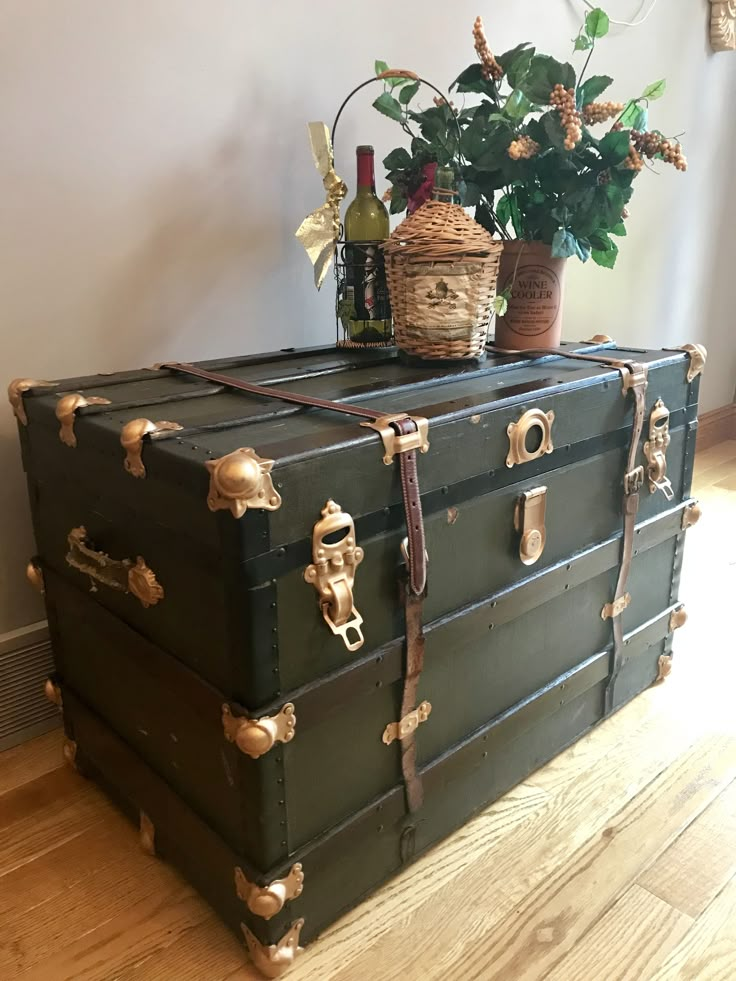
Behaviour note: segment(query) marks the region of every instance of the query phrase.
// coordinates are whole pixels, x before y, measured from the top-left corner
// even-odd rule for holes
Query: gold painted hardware
[[[630,593],[626,593],[613,602],[605,604],[601,612],[601,618],[604,620],[617,617],[630,605],[631,597]]]
[[[281,911],[286,903],[298,897],[303,892],[304,875],[301,863],[295,863],[285,878],[276,880],[266,886],[259,886],[250,882],[241,868],[235,867],[235,884],[238,897],[244,902],[253,914],[268,920]]]
[[[68,565],[87,575],[93,580],[120,592],[129,593],[136,597],[145,608],[155,605],[164,598],[164,589],[158,582],[155,574],[140,555],[134,563],[131,559],[115,560],[105,553],[94,549],[89,543],[86,529],[82,526],[71,530],[67,538],[69,549],[65,559]]]
[[[552,443],[551,430],[555,417],[554,411],[544,412],[538,408],[533,408],[523,413],[518,421],[509,423],[507,430],[510,446],[505,465],[510,468],[515,465],[530,461],[552,452],[554,448]],[[527,447],[527,442],[528,433],[538,429],[540,437],[540,445],[535,449],[530,451]]]
[[[604,334],[596,334],[591,338],[583,342],[589,344],[597,344],[616,343],[613,338],[608,335]]]
[[[304,949],[299,946],[299,936],[304,924],[304,919],[297,919],[277,944],[266,946],[260,943],[245,924],[241,925],[250,955],[256,968],[268,978],[278,978],[292,966],[296,957]]]
[[[277,510],[281,505],[281,498],[274,486],[271,475],[274,460],[262,458],[251,448],[242,448],[213,461],[207,461],[206,466],[210,474],[210,484],[207,502],[209,509],[213,511],[229,509],[235,518],[239,518],[250,508]]]
[[[427,721],[432,709],[431,703],[427,701],[423,701],[417,708],[402,718],[399,722],[389,723],[386,727],[382,736],[382,740],[386,745],[390,745],[393,741],[397,739],[401,740],[415,731],[422,722]]]
[[[686,344],[676,349],[684,351],[689,355],[690,360],[687,375],[687,380],[689,384],[699,375],[704,371],[707,358],[707,350],[703,344]]]
[[[26,566],[26,577],[28,581],[39,593],[43,595],[45,591],[45,587],[42,569],[35,559],[31,559]]]
[[[650,493],[655,493],[658,489],[662,491],[667,500],[671,501],[674,497],[671,483],[666,474],[667,469],[666,452],[671,440],[669,432],[669,423],[670,413],[662,399],[658,399],[651,410],[649,428],[649,439],[644,443],[643,452],[648,461],[647,473]]]
[[[643,466],[639,466],[624,475],[624,488],[626,495],[630,495],[639,491],[644,481],[644,470]]]
[[[24,378],[11,381],[8,386],[8,398],[14,413],[18,420],[26,427],[28,421],[23,402],[23,394],[33,388],[40,387],[52,387],[58,383],[31,379]]]
[[[125,469],[135,477],[143,479],[146,475],[146,470],[142,460],[142,453],[143,439],[147,436],[153,439],[162,433],[170,431],[179,431],[184,428],[178,423],[163,420],[156,422],[142,418],[129,421],[124,425],[121,433],[120,442],[126,452],[124,464]]]
[[[60,425],[59,437],[64,444],[75,449],[77,441],[74,431],[75,414],[78,409],[92,405],[107,405],[111,404],[110,400],[99,397],[85,397],[79,393],[72,393],[61,397],[57,404],[55,412]]]
[[[669,621],[669,631],[673,632],[683,626],[687,621],[688,615],[683,605],[672,612]]]
[[[78,747],[76,741],[64,737],[62,749],[62,754],[64,759],[68,765],[75,769],[79,769],[76,760]]]
[[[403,412],[380,417],[373,422],[361,422],[361,426],[373,429],[379,433],[382,439],[385,451],[383,461],[385,465],[391,465],[394,455],[418,449],[423,453],[427,453],[429,448],[428,435],[429,422],[426,418],[418,416],[409,416]],[[409,417],[416,425],[416,430],[408,434],[399,435],[390,423],[407,419]]]
[[[334,634],[341,637],[348,651],[355,651],[363,645],[364,639],[361,629],[363,618],[355,608],[353,592],[356,567],[363,561],[364,551],[355,544],[355,531],[353,519],[336,502],[329,500],[321,512],[322,518],[315,523],[312,539],[312,553],[313,561],[304,572],[305,582],[313,584],[319,595],[319,603],[324,619]],[[353,642],[348,638],[349,630],[358,636]]]
[[[698,523],[702,515],[702,509],[698,502],[694,502],[686,507],[683,512],[681,530],[686,530]]]
[[[611,361],[611,366],[617,369],[621,375],[622,381],[622,395],[626,397],[628,390],[642,385],[646,391],[648,373],[648,366],[637,363],[629,363],[618,361]],[[633,364],[637,370],[631,370]]]
[[[47,699],[53,704],[60,708],[63,706],[62,698],[61,687],[49,677],[44,684],[44,693]]]
[[[156,852],[155,847],[155,825],[147,814],[141,810],[139,813],[139,838],[142,850],[149,855],[155,856]]]
[[[235,743],[240,751],[254,759],[258,758],[266,753],[277,743],[287,743],[292,740],[295,734],[296,717],[294,704],[290,702],[285,704],[277,714],[256,719],[234,716],[228,704],[222,705],[222,721],[225,737],[229,741]]]
[[[543,552],[546,542],[546,531],[545,522],[547,486],[541,486],[522,493],[516,502],[514,513],[514,528],[521,536],[519,548],[520,559],[524,565],[532,565],[539,559]]]
[[[671,673],[673,664],[673,659],[672,655],[661,654],[658,659],[658,673],[656,678],[654,684],[662,683]]]

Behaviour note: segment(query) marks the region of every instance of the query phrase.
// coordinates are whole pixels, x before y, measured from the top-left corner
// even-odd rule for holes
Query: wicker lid
[[[431,199],[400,223],[383,246],[385,253],[392,255],[401,254],[436,259],[466,256],[487,256],[502,250],[503,242],[496,240],[458,205]]]

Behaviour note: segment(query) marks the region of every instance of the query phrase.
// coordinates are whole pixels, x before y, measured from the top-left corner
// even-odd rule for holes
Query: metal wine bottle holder
[[[358,341],[351,339],[349,335],[349,314],[351,305],[349,289],[366,266],[366,262],[374,261],[376,256],[381,254],[382,242],[377,240],[351,243],[353,250],[352,260],[346,256],[346,242],[344,238],[344,226],[340,224],[340,236],[335,246],[334,261],[334,272],[336,283],[335,315],[336,319],[336,346],[344,348],[365,349],[381,348],[393,346],[394,342],[392,334],[386,338]],[[361,83],[350,92],[339,108],[332,127],[331,136],[333,148],[335,144],[335,136],[338,122],[347,104],[357,92],[372,83],[392,78],[400,78],[418,82],[425,85],[438,95],[441,99],[446,100],[446,96],[439,89],[410,70],[390,69]],[[459,124],[455,119],[458,132],[458,141],[462,135]],[[387,305],[390,313],[390,305],[387,300]]]

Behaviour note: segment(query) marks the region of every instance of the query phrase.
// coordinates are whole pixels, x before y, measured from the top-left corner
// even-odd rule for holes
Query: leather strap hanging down
[[[417,708],[418,685],[424,662],[423,606],[427,579],[427,560],[421,499],[418,477],[416,449],[399,450],[398,455],[407,534],[404,550],[407,569],[406,583],[402,583],[406,629],[406,666],[400,720]],[[159,367],[207,380],[225,387],[264,397],[279,399],[294,404],[335,411],[376,421],[392,414],[347,403],[324,400],[279,389],[248,383],[230,376],[208,371],[186,363],[165,363]],[[416,768],[416,733],[410,732],[401,739],[401,766],[406,790],[407,808],[412,813],[421,807],[423,802],[423,787]],[[407,435],[417,431],[417,424],[410,416],[389,422],[398,436]]]
[[[638,364],[632,378],[631,390],[634,400],[634,411],[631,437],[624,479],[623,513],[624,518],[620,565],[613,602],[614,607],[624,599],[633,556],[633,547],[635,528],[640,498],[639,492],[644,480],[644,466],[635,466],[645,418],[647,379],[647,368]],[[605,716],[612,712],[615,686],[623,662],[624,642],[622,611],[613,615],[613,649],[611,669],[605,691],[604,710]]]

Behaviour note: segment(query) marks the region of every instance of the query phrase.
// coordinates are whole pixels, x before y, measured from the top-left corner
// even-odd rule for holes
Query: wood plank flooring
[[[703,504],[703,519],[690,532],[680,595],[691,617],[675,638],[675,670],[665,682],[648,691],[512,791],[333,926],[304,953],[287,976],[294,981],[706,981],[735,981],[736,961],[736,644],[729,614],[736,600],[736,441],[729,440],[697,454],[695,492]],[[51,732],[0,757],[0,979],[30,981],[248,981],[257,977],[238,942],[175,871],[139,850],[136,830],[86,781],[61,764],[60,734]]]

